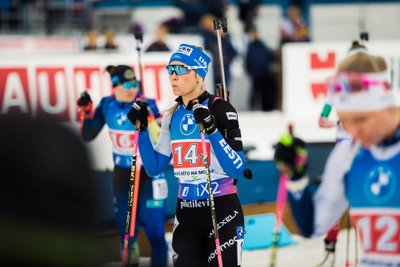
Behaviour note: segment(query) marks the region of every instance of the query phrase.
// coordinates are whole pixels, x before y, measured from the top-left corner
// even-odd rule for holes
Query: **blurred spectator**
[[[142,24],[137,22],[135,22],[131,25],[130,30],[130,34],[134,35],[135,39],[140,39],[141,43],[142,42],[143,34],[144,30]]]
[[[23,1],[19,0],[13,0],[9,8],[8,9],[9,14],[8,15],[9,19],[8,17],[9,28],[12,30],[17,30],[21,27],[22,23],[22,18],[20,14],[20,13],[22,9]]]
[[[21,29],[23,23],[22,12],[23,9],[26,1],[22,0],[1,0],[0,3],[0,29],[5,28],[3,29],[12,30],[17,30]]]
[[[214,23],[215,17],[211,14],[206,14],[201,17],[200,23],[200,33],[204,40],[204,49],[211,52],[213,59],[213,65],[214,79],[215,83],[222,83],[222,77],[220,65],[218,45],[217,35],[214,29]],[[228,89],[231,76],[230,68],[231,64],[238,53],[233,46],[230,39],[230,36],[221,31],[221,38],[223,57],[224,70],[226,82]]]
[[[199,23],[203,15],[208,13],[218,18],[224,17],[227,6],[227,0],[175,0],[175,6],[181,9],[184,15],[183,20],[183,31],[188,32],[196,32],[199,27]]]
[[[89,267],[100,266],[101,256],[95,235],[98,230],[98,216],[99,212],[98,189],[87,151],[76,133],[62,124],[31,118],[26,115],[8,115],[0,117],[0,166],[2,173],[2,183],[0,187],[0,258],[1,266],[20,266],[63,267],[84,266]]]
[[[247,34],[251,29],[255,27],[255,26],[254,22],[257,15],[259,4],[260,6],[260,0],[238,0],[239,16],[239,18],[243,25],[244,29],[244,30]]]
[[[84,49],[85,51],[96,50],[98,49],[98,35],[97,31],[93,30],[91,30],[86,33],[86,43],[84,47]]]
[[[310,41],[309,30],[298,6],[292,5],[287,8],[286,12],[286,16],[281,20],[280,29],[280,47],[277,52],[277,75],[276,86],[277,90],[276,105],[278,110],[282,110],[282,100],[283,96],[282,87],[282,53],[281,48],[283,44],[290,42],[306,42]]]
[[[303,17],[300,8],[294,5],[290,5],[287,10],[287,16],[282,19],[280,27],[281,41],[281,45],[288,42],[306,42],[310,41],[309,34],[309,30]]]
[[[256,28],[252,28],[249,32],[250,41],[247,48],[246,61],[246,70],[250,77],[252,82],[249,103],[250,110],[257,110],[260,103],[263,111],[270,111],[276,109],[276,93],[275,78],[271,66],[275,59],[275,53],[260,39],[259,34]]]
[[[182,32],[182,22],[179,18],[173,17],[170,18],[162,22],[162,25],[166,27],[168,33],[174,34],[178,34]]]
[[[104,36],[105,40],[104,49],[107,50],[114,50],[118,49],[118,46],[115,41],[116,34],[114,30],[111,28],[106,28],[104,31]]]
[[[167,27],[163,25],[159,25],[157,29],[156,28],[155,39],[149,46],[145,51],[147,52],[158,51],[170,51],[170,48],[167,46],[166,41],[166,36],[168,32],[168,31]]]

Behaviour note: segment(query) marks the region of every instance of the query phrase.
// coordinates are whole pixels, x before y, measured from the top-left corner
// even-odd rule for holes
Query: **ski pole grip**
[[[194,99],[190,102],[192,102],[192,111],[194,107],[195,109],[199,104],[199,103],[198,99]]]
[[[225,34],[228,30],[227,25],[227,21],[226,17],[224,17],[220,18],[214,19],[213,24],[214,22],[214,30],[218,30],[222,28],[222,29]]]
[[[135,123],[135,129],[138,130],[140,128],[141,124],[140,120],[136,120]],[[141,102],[141,98],[136,98],[136,102],[140,103]]]
[[[196,109],[200,104],[199,103],[198,99],[194,99],[190,102],[192,103],[192,110]],[[201,132],[203,132],[204,131],[204,127],[202,123],[200,123],[198,124]]]

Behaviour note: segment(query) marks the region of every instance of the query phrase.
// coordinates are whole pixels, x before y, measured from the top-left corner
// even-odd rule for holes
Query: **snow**
[[[322,261],[325,255],[324,248],[323,236],[309,239],[302,238],[301,236],[295,235],[293,237],[297,242],[296,244],[284,247],[280,247],[277,252],[276,267],[313,267]],[[355,267],[355,261],[356,248],[355,243],[355,233],[352,228],[349,233],[346,229],[344,229],[339,232],[338,241],[336,247],[336,257],[335,266],[346,267],[346,253],[347,235],[349,234],[349,257],[350,267]],[[270,266],[271,249],[260,249],[258,250],[244,250],[242,257],[242,267],[251,267]],[[149,265],[150,259],[146,257],[142,257],[140,260],[140,267],[148,267]],[[103,265],[105,267],[121,267],[121,262],[109,262]],[[168,232],[166,235],[167,242],[171,245],[172,233]],[[169,266],[173,266],[171,254],[169,257]],[[332,267],[329,265],[322,265],[325,267]]]

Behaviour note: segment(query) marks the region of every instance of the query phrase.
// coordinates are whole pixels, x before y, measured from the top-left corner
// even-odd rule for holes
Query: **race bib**
[[[162,178],[160,179],[153,179],[152,183],[153,189],[153,198],[156,200],[163,200],[167,198],[168,194],[168,188],[166,179]]]

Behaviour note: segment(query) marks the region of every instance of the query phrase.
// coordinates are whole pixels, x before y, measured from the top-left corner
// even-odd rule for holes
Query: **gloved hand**
[[[325,246],[325,251],[333,253],[335,252],[336,244],[336,240],[329,240],[325,238],[324,240]]]
[[[329,119],[324,117],[320,117],[318,123],[319,123],[319,127],[324,128],[331,128],[336,126],[338,124],[334,121],[330,120]]]
[[[146,102],[138,100],[132,106],[130,110],[127,115],[128,118],[135,127],[137,130],[142,131],[146,130],[148,125],[148,114],[149,116],[148,109],[147,110],[148,105]],[[140,126],[141,127],[137,128],[136,121],[140,122]]]
[[[202,124],[202,125],[204,129],[205,133],[210,134],[214,133],[217,130],[214,116],[211,114],[207,106],[202,105],[197,102],[195,102],[192,108],[197,125],[198,124]]]
[[[274,159],[278,164],[278,168],[280,164],[285,166],[281,166],[283,167],[288,171],[296,178],[301,178],[306,173],[307,167],[308,151],[307,151],[305,142],[302,140],[289,134],[285,134],[281,136],[279,143],[275,147]]]
[[[85,91],[83,92],[82,92],[78,100],[77,101],[78,109],[79,113],[80,113],[85,116],[86,115],[90,115],[90,114],[92,110],[92,106],[93,104],[90,95]]]

